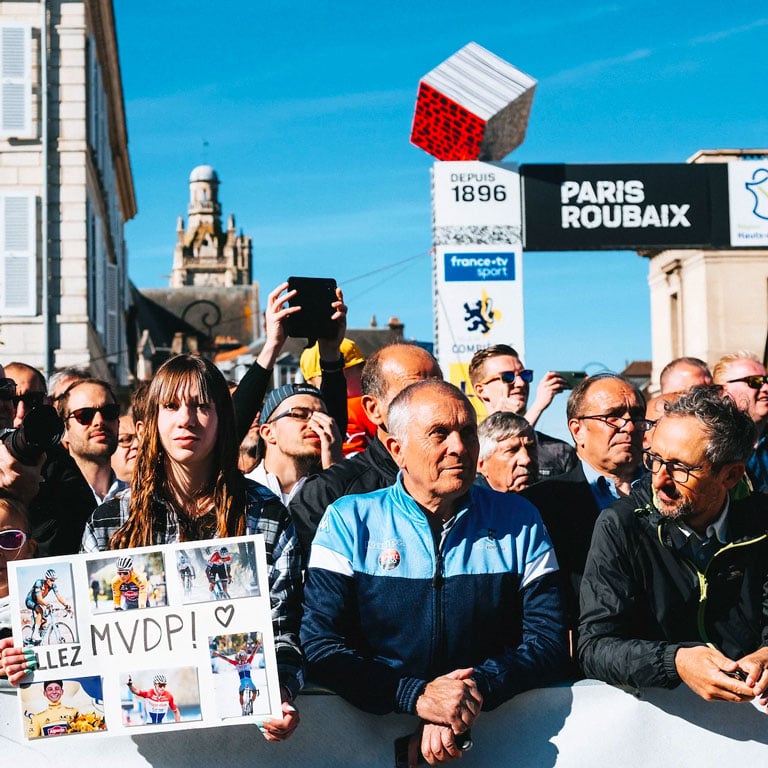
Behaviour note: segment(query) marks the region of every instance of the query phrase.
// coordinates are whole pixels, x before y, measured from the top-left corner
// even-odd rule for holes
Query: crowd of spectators
[[[264,537],[284,717],[264,723],[265,738],[283,741],[300,725],[296,698],[306,678],[329,688],[365,711],[415,714],[419,724],[409,744],[409,764],[449,762],[471,745],[471,727],[480,714],[526,689],[587,675],[617,685],[673,687],[682,683],[706,699],[768,702],[768,376],[761,360],[746,351],[723,356],[711,369],[697,358],[679,358],[662,370],[659,395],[648,402],[630,381],[610,372],[589,376],[575,386],[554,371],[542,375],[529,406],[534,376],[511,345],[497,345],[477,352],[468,369],[479,409],[444,377],[430,352],[408,342],[387,345],[366,359],[346,334],[346,310],[340,290],[331,309],[338,335],[318,341],[301,362],[308,380],[268,390],[272,370],[286,338],[285,322],[295,311],[284,283],[269,294],[265,320],[266,342],[252,368],[235,389],[205,357],[172,356],[123,408],[109,384],[72,368],[48,382],[28,364],[10,363],[0,374],[0,427],[19,430],[34,411],[52,403],[63,423],[62,443],[25,463],[0,440],[0,625],[7,624],[7,561],[35,556],[60,555],[261,533]],[[535,429],[542,412],[566,389],[569,444]],[[7,638],[2,643],[1,671],[16,685],[35,667],[34,657]]]

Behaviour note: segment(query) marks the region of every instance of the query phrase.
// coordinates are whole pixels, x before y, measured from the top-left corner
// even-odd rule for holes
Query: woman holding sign
[[[268,489],[244,478],[237,468],[238,448],[233,407],[226,381],[212,362],[197,356],[181,355],[169,359],[159,368],[150,385],[146,401],[145,420],[129,492],[98,507],[86,527],[82,548],[85,552],[192,541],[259,533],[264,535],[268,566],[273,625],[283,701],[283,719],[263,722],[265,737],[270,740],[286,739],[300,722],[292,700],[301,687],[303,658],[297,641],[301,606],[301,576],[300,553],[291,517],[283,505]]]

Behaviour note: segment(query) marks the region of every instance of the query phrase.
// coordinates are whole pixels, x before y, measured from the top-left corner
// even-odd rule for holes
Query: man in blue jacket
[[[479,449],[475,413],[467,398],[454,386],[440,381],[423,381],[408,386],[392,401],[387,414],[388,435],[385,445],[400,469],[395,485],[371,493],[343,497],[329,507],[321,521],[310,553],[302,637],[312,679],[334,690],[360,708],[373,713],[401,712],[418,715],[422,721],[421,750],[430,765],[445,762],[461,754],[455,738],[469,729],[482,708],[490,710],[520,692],[559,678],[567,655],[566,635],[553,548],[536,509],[522,498],[473,485]]]

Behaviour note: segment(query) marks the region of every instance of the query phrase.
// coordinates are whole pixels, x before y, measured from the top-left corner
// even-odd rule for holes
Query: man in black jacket
[[[397,466],[382,443],[387,435],[385,420],[387,410],[393,398],[409,384],[422,379],[443,379],[437,360],[429,352],[413,344],[397,343],[381,348],[366,361],[361,380],[362,404],[370,421],[377,426],[377,436],[364,452],[337,463],[321,473],[309,477],[289,505],[306,562],[314,533],[327,506],[342,496],[370,492],[393,484],[397,474]]]
[[[669,406],[655,428],[643,460],[652,477],[635,487],[630,498],[618,502],[603,513],[596,526],[582,582],[579,658],[586,675],[618,685],[673,687],[683,682],[706,700],[747,701],[764,694],[768,685],[768,499],[757,493],[735,501],[729,494],[743,475],[754,437],[751,420],[715,387],[697,387]]]
[[[577,448],[578,462],[575,468],[560,476],[536,484],[522,491],[522,495],[538,508],[553,542],[560,567],[570,627],[574,631],[578,623],[578,599],[581,580],[594,526],[601,511],[630,492],[631,483],[640,475],[642,439],[650,423],[645,418],[645,405],[642,396],[630,382],[616,374],[606,373],[589,377],[572,391],[567,404],[568,425]]]

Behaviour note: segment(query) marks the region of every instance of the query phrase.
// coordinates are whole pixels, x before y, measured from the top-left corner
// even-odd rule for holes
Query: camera
[[[35,465],[42,454],[46,452],[59,443],[64,433],[64,423],[54,408],[49,405],[41,405],[28,412],[19,428],[7,428],[0,430],[0,439],[4,444],[13,458],[25,465]]]

